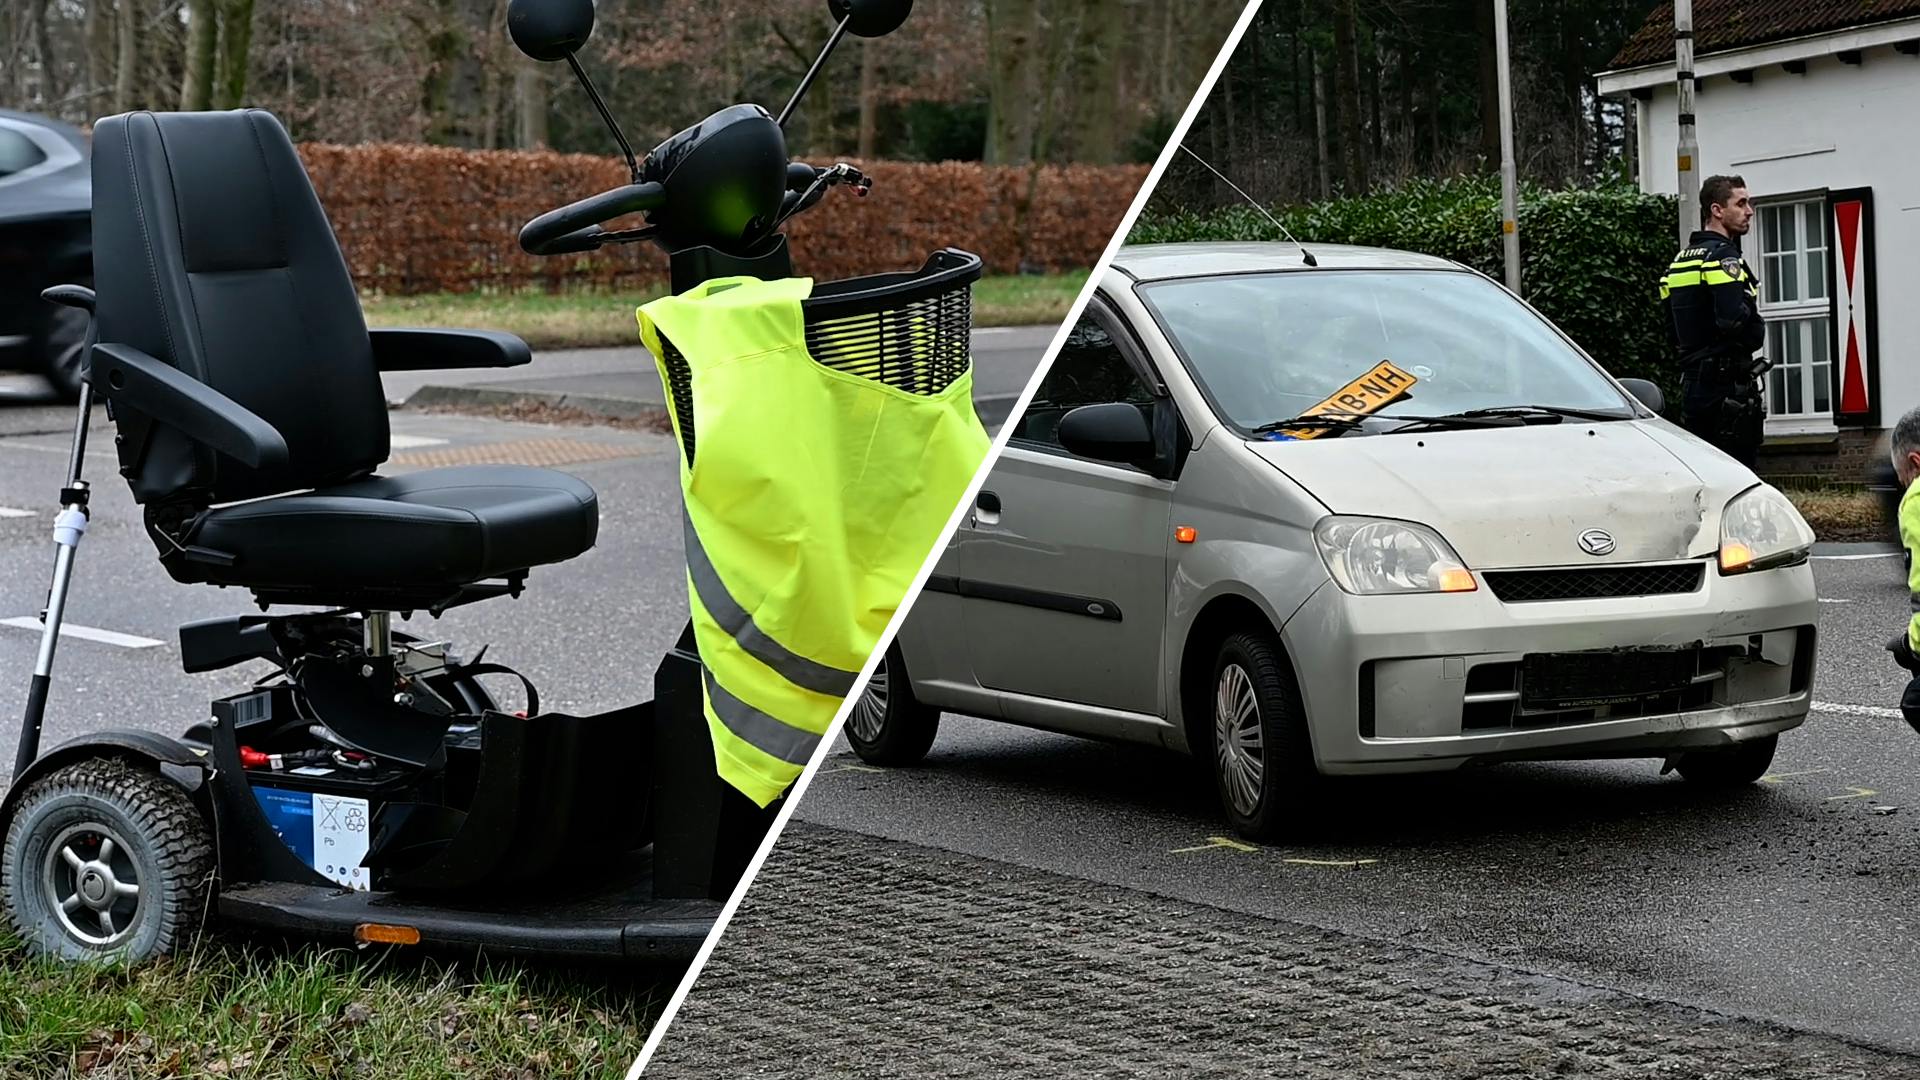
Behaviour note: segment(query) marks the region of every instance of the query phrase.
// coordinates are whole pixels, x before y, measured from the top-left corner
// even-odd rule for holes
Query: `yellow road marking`
[[[1256,846],[1247,844],[1223,836],[1209,836],[1207,844],[1177,849],[1172,849],[1172,853],[1188,853],[1223,848],[1241,852],[1251,852],[1259,850]]]
[[[1781,773],[1770,773],[1762,776],[1759,782],[1774,784],[1780,784],[1785,778],[1823,773],[1825,769],[1812,769]]]
[[[1877,790],[1850,786],[1846,787],[1851,794],[1828,797],[1825,801],[1839,801],[1872,796],[1878,794]]]

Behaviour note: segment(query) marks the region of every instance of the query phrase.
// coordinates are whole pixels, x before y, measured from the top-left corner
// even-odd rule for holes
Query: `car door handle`
[[[977,494],[974,517],[977,524],[993,525],[998,523],[1001,509],[1000,497],[994,492],[983,490]]]

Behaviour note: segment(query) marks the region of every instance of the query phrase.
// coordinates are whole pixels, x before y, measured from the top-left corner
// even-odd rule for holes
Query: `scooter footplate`
[[[266,883],[224,886],[218,898],[218,915],[231,922],[319,939],[353,942],[358,928],[366,924],[406,927],[419,931],[421,948],[471,950],[571,961],[596,959],[620,962],[691,960],[712,928],[723,905],[715,900],[652,900],[650,860],[598,888],[571,896],[529,895],[496,899],[413,898],[386,892],[358,892],[298,884]]]

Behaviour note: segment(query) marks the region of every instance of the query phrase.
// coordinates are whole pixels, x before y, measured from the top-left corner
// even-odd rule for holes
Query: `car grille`
[[[1697,591],[1702,583],[1705,564],[1700,562],[1689,563],[1527,571],[1492,571],[1485,574],[1489,586],[1499,600],[1509,603],[1681,594]]]
[[[1464,732],[1566,725],[1692,711],[1713,707],[1717,682],[1726,675],[1727,665],[1743,651],[1738,647],[1665,651],[1622,650],[1615,652],[1528,655],[1523,661],[1475,665],[1469,672],[1463,716]]]

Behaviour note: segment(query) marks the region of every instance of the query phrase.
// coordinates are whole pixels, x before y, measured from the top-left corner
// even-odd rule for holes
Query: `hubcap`
[[[1250,816],[1258,810],[1265,765],[1264,742],[1257,701],[1250,677],[1239,664],[1228,664],[1220,673],[1216,691],[1215,741],[1216,761],[1224,792],[1232,808],[1242,816]]]
[[[43,868],[43,887],[64,930],[78,941],[98,949],[112,948],[122,942],[138,923],[143,900],[136,867],[125,839],[111,828],[96,822],[70,826],[49,845]]]
[[[882,660],[874,672],[848,720],[852,736],[863,742],[871,744],[880,738],[884,724],[889,692],[886,662]]]

